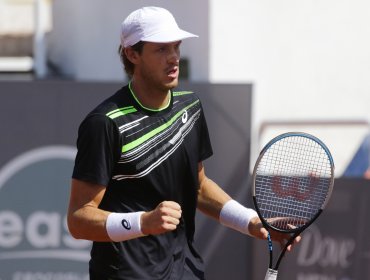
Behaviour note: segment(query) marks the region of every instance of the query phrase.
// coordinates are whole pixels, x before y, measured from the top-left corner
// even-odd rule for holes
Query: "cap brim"
[[[179,29],[178,29],[174,31],[167,31],[147,36],[141,39],[141,41],[147,42],[160,43],[168,43],[178,41],[189,38],[195,38],[199,37],[199,36],[183,30]]]

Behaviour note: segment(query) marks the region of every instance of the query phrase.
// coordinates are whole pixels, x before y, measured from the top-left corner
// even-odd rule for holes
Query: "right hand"
[[[154,235],[161,234],[166,232],[175,230],[180,222],[181,215],[182,213],[181,206],[177,203],[173,201],[162,201],[154,210],[147,212],[143,213],[141,217],[141,229],[144,235]]]
[[[253,236],[260,239],[267,239],[268,235],[268,232],[264,227],[259,217],[256,217],[252,218],[248,226],[249,231],[251,234]],[[289,233],[283,233],[276,231],[272,230],[271,233],[271,239],[281,244],[282,249],[291,236]],[[300,242],[301,241],[301,237],[300,235],[295,238],[295,239],[293,243],[287,247],[287,251],[291,251],[293,247],[293,245]],[[282,218],[278,218],[276,219],[280,219]],[[272,220],[274,219],[270,219],[270,221]]]

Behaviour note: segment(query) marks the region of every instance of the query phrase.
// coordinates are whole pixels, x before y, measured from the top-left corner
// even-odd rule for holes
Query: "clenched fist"
[[[182,213],[181,206],[177,203],[173,201],[163,201],[153,210],[149,212],[145,212],[141,217],[141,229],[143,234],[148,235],[154,235],[161,234],[166,232],[175,230],[180,222],[181,215]]]

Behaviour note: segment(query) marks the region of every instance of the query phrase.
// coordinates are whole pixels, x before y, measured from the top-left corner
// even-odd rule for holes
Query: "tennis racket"
[[[271,140],[262,150],[256,162],[253,173],[253,200],[255,208],[263,225],[268,232],[269,264],[265,280],[277,279],[279,265],[289,245],[293,243],[294,239],[316,220],[325,207],[331,195],[334,182],[334,163],[329,150],[321,140],[309,134],[297,132],[289,132],[278,136]],[[275,265],[273,267],[273,247],[270,234],[272,230],[288,234],[290,238],[282,248]]]

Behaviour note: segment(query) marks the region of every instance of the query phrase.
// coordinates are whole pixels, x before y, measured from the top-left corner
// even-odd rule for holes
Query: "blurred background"
[[[273,137],[286,131],[304,131],[315,135],[325,142],[331,151],[336,165],[335,189],[327,210],[304,236],[304,241],[282,262],[281,279],[342,279],[370,279],[370,242],[368,238],[370,227],[365,224],[369,212],[370,180],[370,2],[362,0],[295,1],[291,0],[168,1],[126,0],[0,0],[0,114],[2,135],[0,141],[0,280],[17,279],[88,279],[89,242],[72,240],[64,223],[73,164],[78,125],[90,110],[125,84],[127,80],[117,52],[121,22],[132,11],[143,6],[155,5],[166,8],[173,13],[180,27],[200,36],[196,39],[185,40],[182,45],[181,76],[180,87],[193,90],[201,97],[207,117],[215,155],[206,162],[207,173],[237,200],[252,207],[249,175],[260,150]],[[225,228],[199,214],[197,220],[196,243],[207,265],[207,279],[263,279],[268,262],[267,244],[263,241],[257,241]]]

